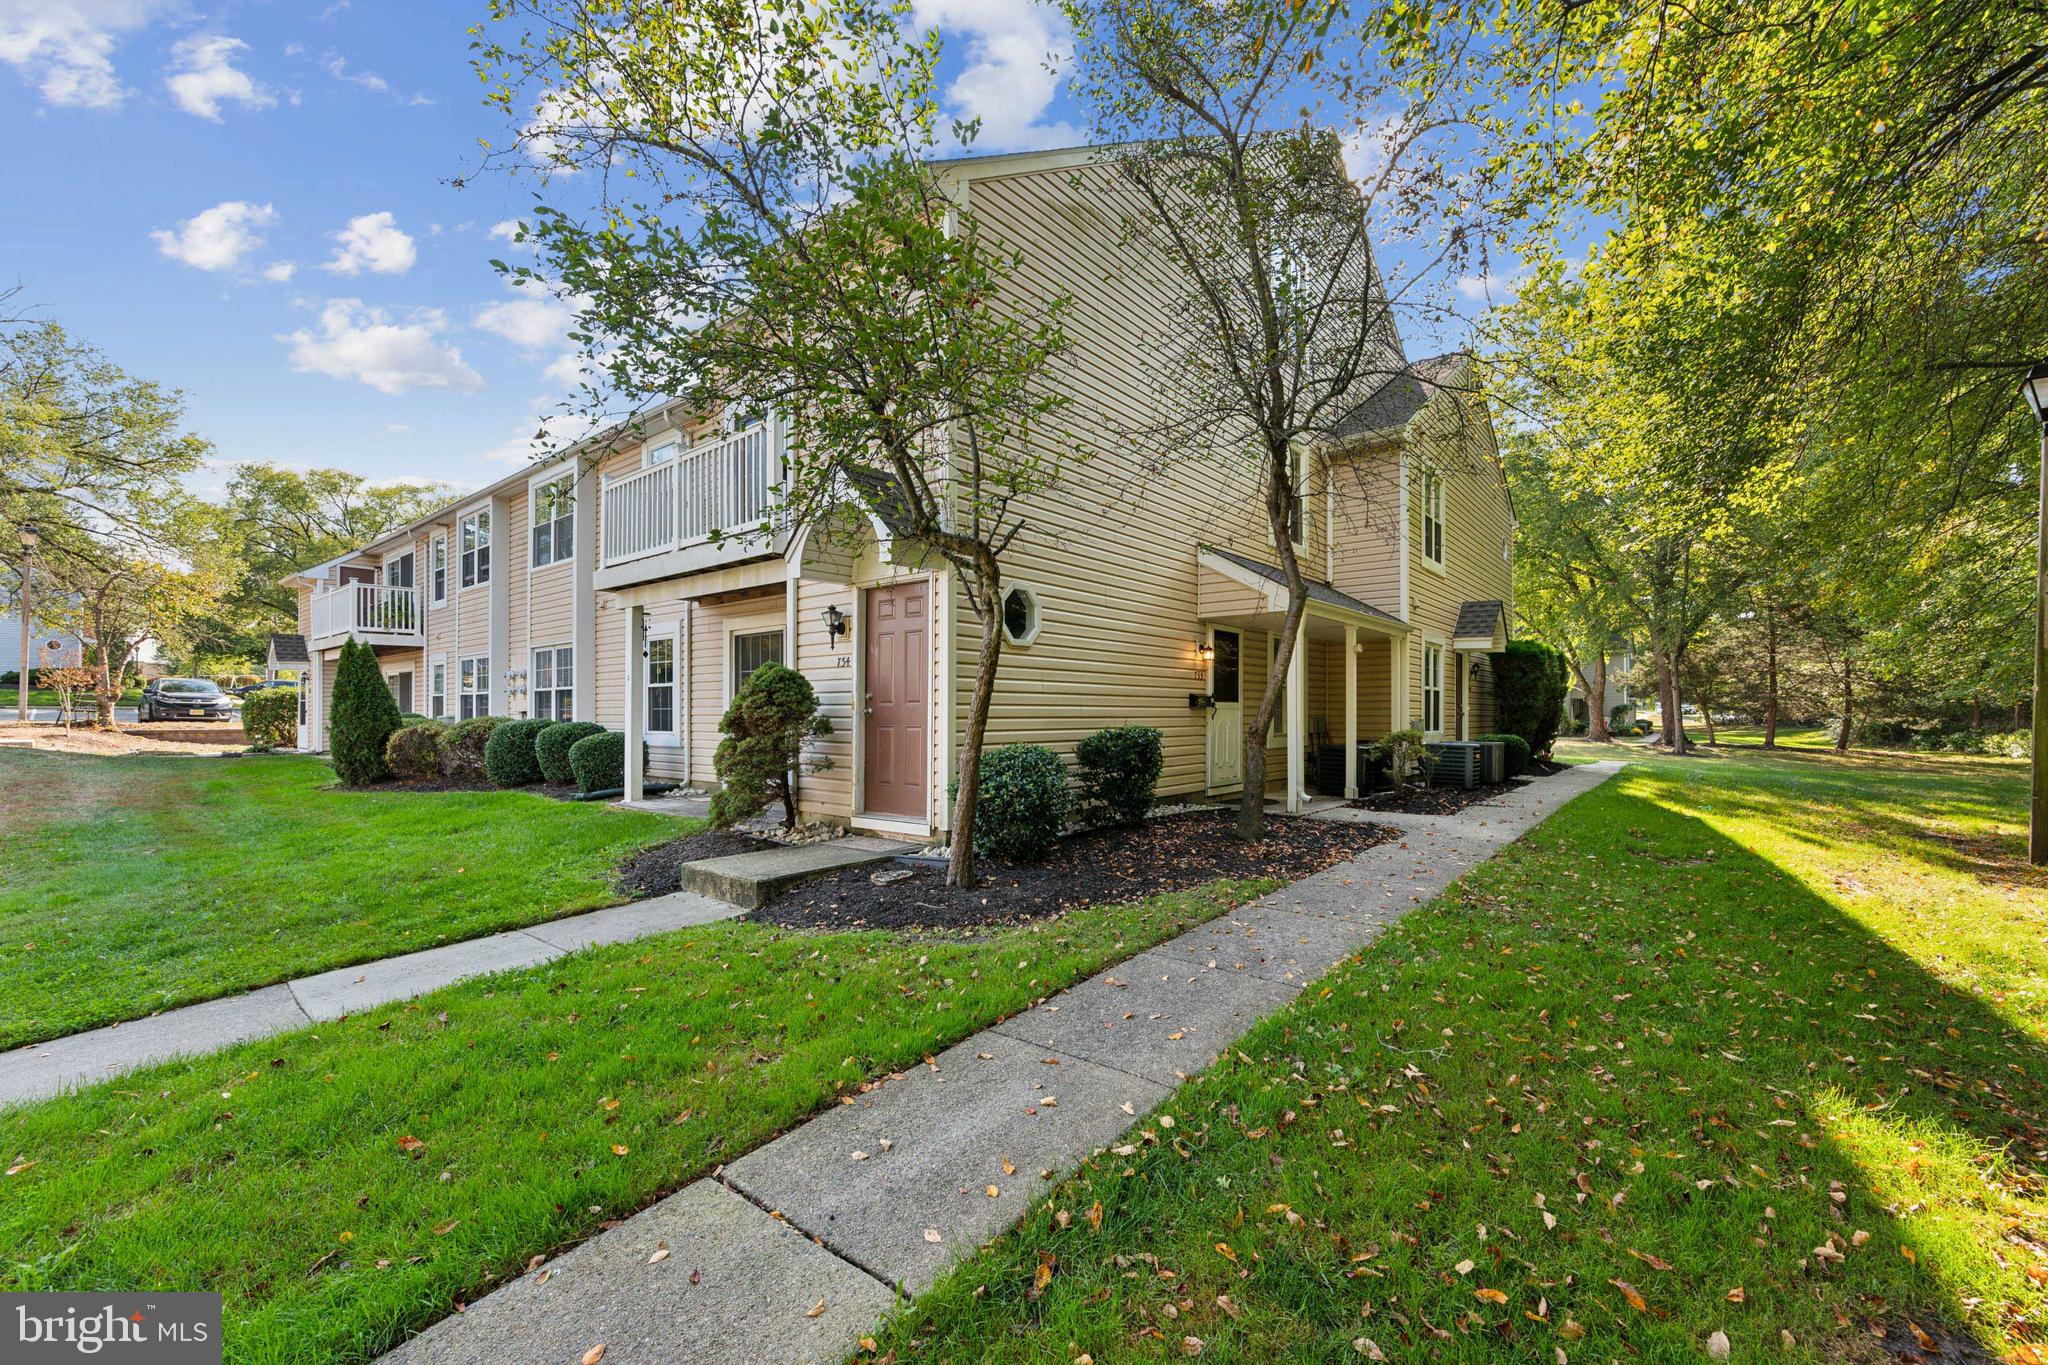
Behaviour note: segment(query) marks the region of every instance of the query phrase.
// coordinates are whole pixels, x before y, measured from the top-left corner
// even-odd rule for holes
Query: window
[[[643,452],[643,467],[650,467],[672,461],[682,449],[682,442],[679,436],[671,434],[645,446]]]
[[[732,663],[731,686],[734,694],[751,674],[765,663],[783,663],[783,631],[773,630],[732,634],[729,638]]]
[[[487,657],[461,659],[459,666],[459,719],[468,719],[491,714],[490,705],[489,661]]]
[[[383,567],[384,581],[387,586],[407,589],[414,587],[414,555],[410,551],[387,560]]]
[[[1290,453],[1289,477],[1290,497],[1288,513],[1288,533],[1290,542],[1298,549],[1304,546],[1307,538],[1306,515],[1308,464],[1306,453],[1301,447],[1294,447]]]
[[[1219,705],[1237,705],[1241,700],[1240,637],[1237,632],[1220,630],[1213,631],[1213,647],[1211,693],[1213,701]]]
[[[1422,500],[1423,530],[1423,552],[1426,559],[1439,566],[1444,565],[1444,491],[1442,477],[1433,471],[1425,471],[1423,475]]]
[[[646,729],[649,734],[673,736],[677,730],[675,650],[674,637],[648,637],[647,644]]]
[[[566,473],[535,488],[531,496],[532,518],[532,566],[541,567],[570,560],[574,548],[573,517],[575,496],[573,475]]]
[[[430,555],[430,572],[432,601],[437,605],[445,602],[447,594],[448,544],[446,534],[436,534],[432,541]]]
[[[1028,647],[1037,637],[1041,625],[1039,601],[1034,591],[1027,586],[1017,585],[1007,589],[1002,601],[1003,630],[1008,643]]]
[[[462,518],[459,523],[460,569],[460,584],[465,588],[488,583],[490,578],[491,513],[487,510],[480,510]]]
[[[573,718],[573,650],[569,647],[537,649],[533,651],[531,672],[532,718],[565,721]]]
[[[1443,645],[1425,642],[1423,646],[1423,701],[1422,729],[1425,734],[1440,734],[1443,727],[1444,651]]]
[[[445,719],[447,712],[447,666],[445,661],[437,660],[431,665],[429,695],[429,717],[435,719]]]

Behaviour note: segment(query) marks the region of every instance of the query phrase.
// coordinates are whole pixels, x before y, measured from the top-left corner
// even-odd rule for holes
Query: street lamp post
[[[21,578],[18,595],[21,632],[21,661],[17,682],[18,720],[25,725],[29,718],[29,691],[31,683],[31,615],[30,582],[34,550],[39,543],[40,533],[32,523],[21,523],[19,533],[22,545]]]
[[[2040,429],[2042,453],[2037,530],[2036,625],[2034,645],[2030,760],[2029,859],[2033,865],[2048,864],[2048,772],[2043,765],[2044,750],[2048,750],[2048,708],[2044,708],[2044,690],[2048,690],[2048,361],[2031,367],[2023,383],[2023,393]]]

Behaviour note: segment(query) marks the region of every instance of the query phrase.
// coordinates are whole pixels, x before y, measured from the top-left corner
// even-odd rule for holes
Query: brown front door
[[[922,820],[926,814],[926,784],[930,763],[928,731],[929,623],[927,583],[918,582],[866,589],[865,658],[864,812]]]

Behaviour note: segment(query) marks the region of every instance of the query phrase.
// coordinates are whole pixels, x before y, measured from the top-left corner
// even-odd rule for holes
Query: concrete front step
[[[877,848],[874,840],[836,840],[827,843],[792,845],[701,860],[680,865],[679,874],[681,888],[751,910],[763,907],[782,891],[802,881],[842,869],[887,861],[900,850]]]

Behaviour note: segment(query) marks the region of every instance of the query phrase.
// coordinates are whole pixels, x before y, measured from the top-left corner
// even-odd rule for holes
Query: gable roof
[[[277,664],[305,664],[311,662],[303,635],[274,633],[269,636],[269,657]]]
[[[1360,599],[1350,596],[1319,580],[1304,579],[1309,600],[1375,617],[1406,628],[1406,624],[1397,617]],[[1276,567],[1213,546],[1201,545],[1199,549],[1275,584],[1285,586],[1285,575]]]
[[[1463,352],[1452,352],[1409,363],[1400,374],[1393,376],[1337,422],[1331,434],[1338,439],[1398,432],[1441,390],[1450,373],[1467,358]]]
[[[1504,603],[1496,598],[1462,602],[1453,635],[1457,640],[1483,637],[1491,639],[1499,632],[1500,638],[1506,639],[1506,620]]]

